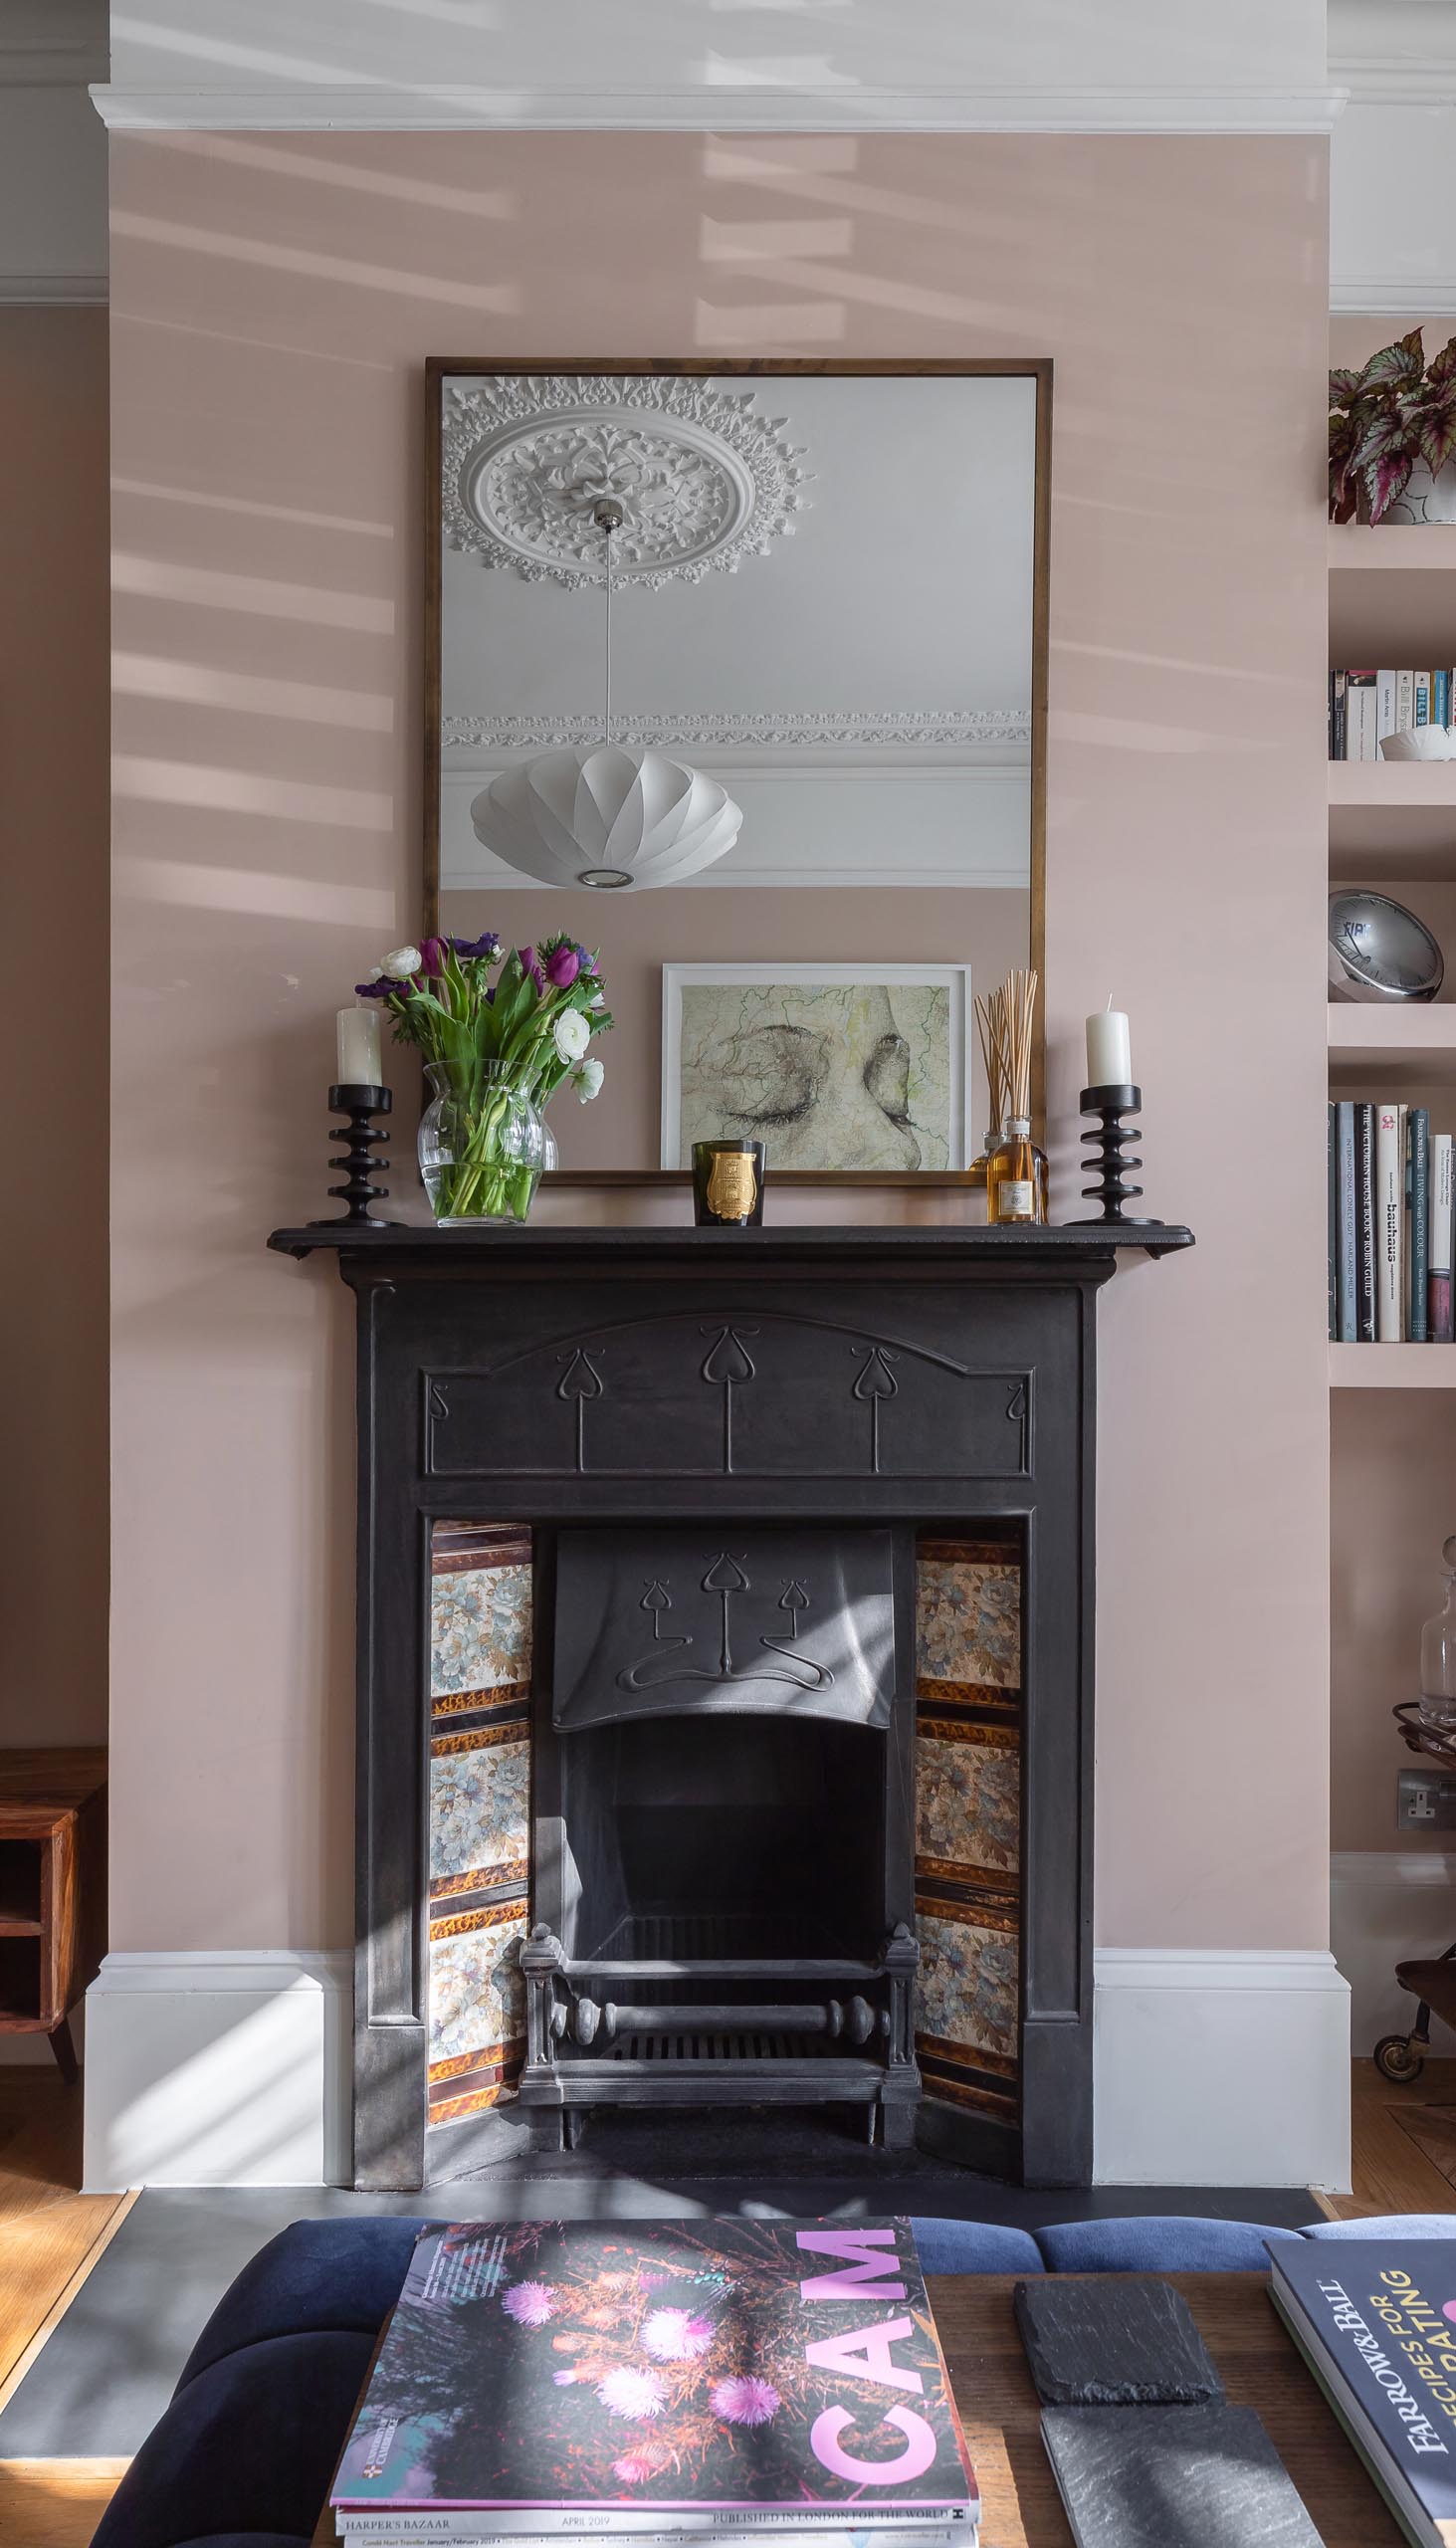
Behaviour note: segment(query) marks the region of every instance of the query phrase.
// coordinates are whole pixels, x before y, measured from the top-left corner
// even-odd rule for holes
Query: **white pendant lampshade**
[[[508,864],[549,886],[635,889],[672,885],[701,871],[729,850],[741,829],[742,813],[721,784],[654,747],[596,743],[542,754],[500,774],[471,804],[471,819],[479,841]]]

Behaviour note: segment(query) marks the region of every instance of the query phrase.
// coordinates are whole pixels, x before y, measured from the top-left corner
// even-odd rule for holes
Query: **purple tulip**
[[[488,931],[475,941],[454,937],[450,943],[457,956],[463,960],[478,959],[495,962],[501,954],[502,942],[498,934]]]
[[[551,952],[544,964],[545,977],[555,989],[568,990],[577,977],[580,967],[580,957],[576,949],[564,941]]]
[[[531,980],[538,995],[543,995],[545,986],[541,968],[537,960],[535,949],[531,944],[518,951],[519,959],[524,976]]]
[[[437,936],[424,939],[421,944],[422,971],[428,978],[437,979],[444,975],[450,944],[444,939]]]

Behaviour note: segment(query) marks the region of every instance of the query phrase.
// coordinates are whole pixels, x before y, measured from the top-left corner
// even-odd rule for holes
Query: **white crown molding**
[[[1449,102],[1456,94],[1456,16],[1445,0],[1330,0],[1328,15],[1329,69],[1331,78],[1347,86],[1352,103],[1425,106]]]
[[[1373,277],[1331,273],[1330,308],[1335,315],[1418,317],[1456,315],[1456,271],[1440,276]]]
[[[992,89],[910,91],[854,84],[825,89],[743,83],[644,91],[640,88],[512,92],[476,87],[274,85],[262,88],[222,81],[211,86],[97,84],[90,91],[99,115],[112,130],[390,131],[700,131],[716,133],[946,133],[1299,134],[1329,132],[1347,101],[1346,89]]]
[[[1030,755],[1030,709],[963,711],[872,709],[758,713],[713,710],[673,713],[649,711],[613,712],[614,739],[624,743],[653,743],[665,748],[743,751],[776,763],[779,754],[827,747],[852,753],[862,750],[996,752],[998,766],[1018,766]],[[571,747],[597,739],[600,713],[561,711],[539,716],[448,716],[442,722],[442,743],[446,751],[496,753]]]
[[[108,276],[103,274],[67,275],[21,275],[0,273],[0,306],[105,305],[109,294]]]

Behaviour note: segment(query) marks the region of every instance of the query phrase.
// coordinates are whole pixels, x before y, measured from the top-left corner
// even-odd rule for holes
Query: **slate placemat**
[[[1221,2380],[1182,2296],[1161,2278],[1131,2275],[1049,2278],[1017,2282],[1013,2297],[1017,2324],[1039,2398],[1045,2406],[1121,2406],[1190,2404],[1219,2401],[1223,2395]]]
[[[1188,2407],[1049,2408],[1042,2415],[1043,2437],[1078,2548],[1321,2548],[1320,2537],[1255,2411],[1221,2404]]]

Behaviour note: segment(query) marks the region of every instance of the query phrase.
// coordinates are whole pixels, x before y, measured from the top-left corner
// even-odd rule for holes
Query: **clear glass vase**
[[[520,1224],[526,1221],[543,1165],[544,1135],[540,1114],[519,1081],[500,1063],[440,1062],[425,1066],[434,1097],[421,1122],[418,1139],[419,1168],[436,1220],[445,1227],[482,1223]]]

